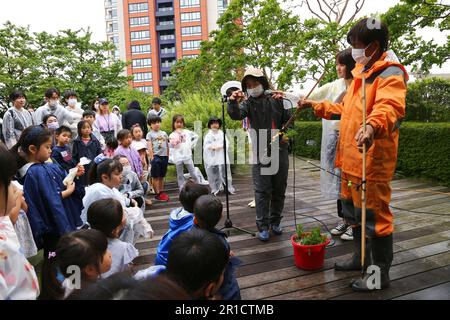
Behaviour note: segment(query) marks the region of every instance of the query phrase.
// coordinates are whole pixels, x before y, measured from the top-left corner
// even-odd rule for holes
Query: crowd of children
[[[130,298],[145,295],[141,283],[152,281],[165,283],[169,287],[177,288],[180,296],[187,298],[205,298],[240,299],[240,292],[233,270],[239,263],[239,259],[233,256],[225,235],[214,228],[222,216],[222,203],[215,196],[223,187],[224,180],[223,151],[223,140],[219,119],[212,117],[208,124],[210,131],[204,147],[206,167],[210,185],[200,184],[204,179],[193,163],[192,150],[199,138],[197,134],[185,128],[185,121],[182,115],[175,115],[172,120],[173,132],[169,135],[161,129],[162,117],[167,115],[159,99],[154,99],[155,109],[148,114],[146,131],[137,123],[129,129],[122,128],[117,113],[110,112],[108,99],[99,99],[92,110],[83,111],[79,106],[76,93],[68,90],[64,96],[67,108],[60,106],[58,89],[50,89],[46,91],[47,103],[40,111],[43,115],[41,121],[36,121],[36,114],[28,119],[25,113],[22,127],[13,128],[8,146],[0,142],[1,162],[18,164],[8,171],[1,171],[0,193],[14,200],[3,208],[0,226],[6,230],[6,222],[14,236],[7,239],[15,244],[8,251],[15,263],[24,263],[29,273],[14,278],[25,283],[9,285],[15,290],[8,290],[0,286],[0,297],[7,298],[76,299],[94,293],[99,282],[128,284]],[[135,273],[132,261],[140,254],[134,245],[139,237],[152,238],[153,231],[143,214],[151,203],[146,197],[148,191],[153,190],[157,201],[170,201],[163,187],[169,162],[175,164],[180,192],[179,199],[182,207],[171,212],[169,230],[160,243],[154,267]],[[34,270],[26,259],[37,255],[38,251],[43,253],[43,265],[39,285]],[[10,97],[17,108],[25,108],[26,95],[16,90]],[[70,280],[71,269],[75,265],[80,271],[79,286],[72,287]],[[205,266],[196,271],[195,263],[200,259],[205,260]],[[197,252],[185,252],[190,246],[203,248]],[[190,179],[186,181],[184,166],[189,171]],[[230,192],[234,193],[229,172]]]

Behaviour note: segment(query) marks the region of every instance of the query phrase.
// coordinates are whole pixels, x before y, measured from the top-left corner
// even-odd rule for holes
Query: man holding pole
[[[404,67],[393,58],[394,54],[388,51],[389,37],[387,26],[379,21],[370,18],[359,21],[348,33],[347,38],[352,47],[352,56],[357,63],[353,72],[354,80],[341,103],[332,103],[327,101],[320,103],[308,100],[299,101],[298,109],[313,107],[316,116],[327,119],[341,119],[341,130],[335,166],[342,168],[342,181],[341,196],[344,218],[353,228],[355,251],[353,257],[348,261],[335,264],[335,269],[342,271],[365,269],[372,265],[376,267],[367,271],[362,278],[351,282],[352,289],[356,291],[365,291],[388,288],[390,282],[389,271],[393,258],[393,215],[389,208],[391,196],[390,182],[393,177],[396,165],[400,122],[405,116],[406,82],[409,78]],[[365,246],[366,238],[370,239],[370,245]]]

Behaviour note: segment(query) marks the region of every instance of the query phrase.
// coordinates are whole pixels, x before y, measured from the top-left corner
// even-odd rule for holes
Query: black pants
[[[338,199],[337,202],[337,209],[338,217],[342,218],[342,219],[344,218],[343,211],[342,203],[340,199]]]
[[[261,175],[261,168],[268,167],[260,164],[253,165],[252,172],[255,191],[256,213],[256,224],[259,231],[268,230],[271,225],[279,226],[282,218],[282,212],[284,208],[285,194],[287,186],[287,182],[289,166],[288,149],[283,147],[279,152],[279,165],[278,172],[273,175]]]

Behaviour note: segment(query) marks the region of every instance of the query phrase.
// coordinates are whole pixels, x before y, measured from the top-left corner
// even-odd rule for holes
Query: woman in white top
[[[99,111],[97,115],[94,123],[94,127],[100,132],[105,139],[105,141],[112,136],[116,137],[118,132],[122,129],[122,124],[120,120],[116,114],[111,112],[109,107],[109,103],[107,99],[103,98],[99,100]]]

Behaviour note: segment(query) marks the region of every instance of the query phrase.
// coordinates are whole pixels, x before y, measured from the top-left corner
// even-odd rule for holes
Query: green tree
[[[391,46],[400,58],[403,64],[412,66],[412,71],[420,75],[428,74],[433,65],[441,67],[450,57],[450,35],[448,31],[450,28],[450,5],[446,4],[440,0],[401,0],[398,4],[389,9],[382,17],[389,27],[391,42]],[[442,32],[446,32],[447,36],[447,41],[440,45],[433,40],[427,41],[417,34],[418,30],[426,29],[427,28],[435,28]]]
[[[128,87],[124,87],[117,90],[115,90],[110,94],[108,95],[109,101],[111,106],[116,105],[120,107],[123,112],[125,112],[129,103],[134,100],[138,101],[140,103],[142,111],[146,112],[150,108],[153,96],[142,92],[136,89],[132,89]]]
[[[89,30],[65,30],[53,35],[46,32],[30,33],[29,27],[20,27],[7,22],[0,31],[0,97],[4,99],[15,88],[20,88],[26,91],[29,102],[35,105],[40,105],[46,89],[54,86],[61,90],[72,89],[76,90],[81,100],[86,104],[90,103],[94,98],[102,96],[107,97],[117,90],[127,87],[129,79],[123,73],[126,63],[119,61],[112,61],[110,53],[114,48],[113,44],[106,42],[94,43],[91,38],[92,34]]]

